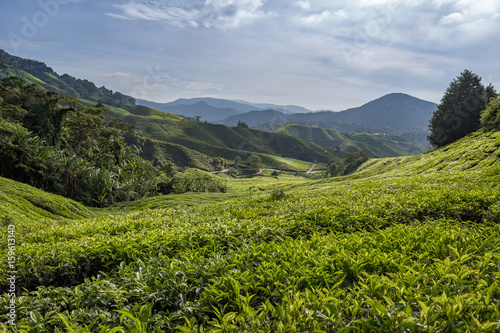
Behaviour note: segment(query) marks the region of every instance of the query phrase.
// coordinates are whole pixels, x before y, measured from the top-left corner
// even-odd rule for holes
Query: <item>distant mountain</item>
[[[312,112],[314,111],[308,109],[301,106],[293,105],[280,105],[261,103],[252,103],[240,100],[236,100],[236,102],[237,102],[249,105],[254,107],[254,110],[274,110],[279,111],[285,114],[301,113],[305,113]]]
[[[300,112],[304,113],[313,112],[300,106],[292,105],[281,105],[258,103],[252,103],[244,101],[233,101],[225,99],[207,98],[192,98],[190,99],[179,99],[172,102],[164,103],[160,103],[139,99],[135,100],[137,104],[154,108],[166,112],[189,117],[200,116],[203,121],[218,123],[225,118],[257,110],[276,110],[284,114],[291,114]]]
[[[256,109],[252,106],[224,99],[206,98],[193,98],[191,99],[179,99],[175,101],[167,103],[158,103],[140,99],[136,100],[136,104],[147,106],[162,111],[188,117],[200,116],[202,121],[214,122],[228,117],[234,115],[245,113]]]
[[[429,102],[401,93],[395,93],[387,95],[356,108],[349,109],[341,112],[325,111],[310,113],[285,114],[278,111],[254,111],[243,114],[230,116],[219,123],[231,126],[242,121],[253,127],[259,127],[275,123],[282,124],[292,123],[310,126],[331,127],[345,131],[345,127],[353,128],[357,126],[367,129],[373,129],[388,128],[392,130],[401,131],[415,127],[427,128],[429,120],[438,106],[434,103]]]
[[[346,122],[357,123],[375,128],[389,127],[398,130],[405,130],[411,127],[428,127],[429,121],[437,107],[435,103],[425,101],[409,95],[401,93],[392,93],[377,99],[358,107],[332,114],[332,120],[336,120]]]

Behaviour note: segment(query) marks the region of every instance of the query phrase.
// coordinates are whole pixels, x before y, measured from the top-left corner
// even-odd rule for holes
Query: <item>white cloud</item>
[[[296,6],[302,9],[302,10],[306,10],[306,11],[311,9],[311,5],[309,1],[299,1],[295,3],[294,6]]]
[[[302,18],[302,20],[305,24],[310,25],[320,24],[321,23],[331,21],[340,21],[340,20],[348,18],[348,14],[346,10],[341,10],[334,12],[333,12],[329,10],[325,10],[321,12],[321,13],[309,15],[309,16]]]
[[[450,14],[443,17],[440,21],[440,23],[447,25],[451,25],[460,23],[464,21],[464,15],[460,13],[455,12],[455,13]]]
[[[262,10],[263,4],[262,0],[206,0],[202,6],[190,6],[180,3],[175,6],[159,0],[154,1],[136,0],[132,0],[127,3],[116,5],[114,6],[121,12],[117,13],[105,13],[110,17],[118,19],[145,20],[159,21],[168,25],[180,27],[197,27],[202,25],[208,28],[214,27],[219,28],[236,28],[263,18],[271,16],[276,16],[276,12],[265,12]]]

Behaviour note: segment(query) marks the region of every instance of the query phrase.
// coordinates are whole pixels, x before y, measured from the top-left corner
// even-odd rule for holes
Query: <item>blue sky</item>
[[[14,55],[42,61],[61,74],[66,73],[132,96],[159,102],[168,102],[178,98],[209,97],[246,100],[257,103],[296,104],[315,110],[322,109],[340,110],[357,106],[391,92],[401,92],[438,103],[450,82],[466,68],[481,76],[485,84],[492,83],[500,89],[500,47],[498,41],[500,26],[500,1],[484,0],[358,0],[336,1],[310,0],[189,0],[18,0],[1,2],[0,48]]]

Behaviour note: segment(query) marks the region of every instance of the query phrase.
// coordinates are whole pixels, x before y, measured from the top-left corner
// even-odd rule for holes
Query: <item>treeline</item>
[[[87,80],[78,79],[67,74],[59,75],[50,67],[42,62],[13,56],[0,49],[0,69],[22,68],[26,72],[37,78],[41,79],[46,84],[44,88],[54,91],[62,95],[68,95],[76,98],[89,100],[115,106],[123,104],[135,104],[135,98],[107,89],[104,86],[98,87],[93,83]]]

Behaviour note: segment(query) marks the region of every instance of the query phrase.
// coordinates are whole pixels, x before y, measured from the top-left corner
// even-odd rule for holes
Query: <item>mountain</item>
[[[275,133],[285,134],[311,142],[323,147],[335,150],[339,150],[351,153],[356,152],[363,148],[367,149],[372,157],[388,157],[419,154],[424,152],[422,149],[408,142],[402,142],[391,139],[383,135],[371,135],[367,133],[342,133],[336,130],[316,127],[310,127],[294,124],[288,124],[275,131]]]
[[[435,103],[425,101],[409,95],[401,93],[392,93],[377,99],[358,107],[332,114],[332,120],[336,120],[344,122],[358,123],[368,127],[378,128],[389,127],[398,130],[405,130],[412,127],[423,127],[427,128],[429,121],[437,107]]]
[[[308,126],[312,125],[317,126],[334,128],[333,126],[341,127],[346,126],[350,127],[361,126],[362,128],[375,130],[382,128],[389,128],[393,130],[400,131],[415,127],[427,128],[429,120],[436,109],[437,105],[433,103],[416,98],[406,94],[398,93],[389,94],[356,108],[353,108],[339,112],[325,111],[310,113],[303,113],[287,114],[277,111],[255,111],[239,115],[234,115],[227,118],[219,123],[231,126],[239,121],[242,121],[253,127],[258,127],[277,123],[281,124],[292,123],[300,124]]]

